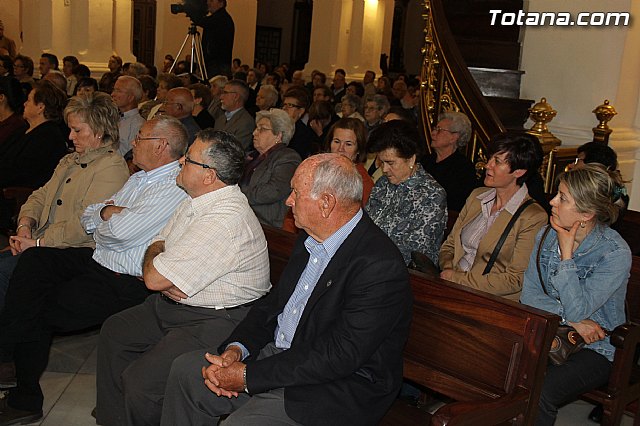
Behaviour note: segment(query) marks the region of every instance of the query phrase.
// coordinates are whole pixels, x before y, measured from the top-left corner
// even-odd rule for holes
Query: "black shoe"
[[[16,409],[8,405],[5,397],[4,399],[0,400],[0,426],[18,425],[19,424],[25,425],[36,421],[42,418],[43,414],[42,411],[28,411]]]
[[[603,414],[603,407],[600,403],[593,408],[588,417],[590,420],[598,424],[600,424],[602,420]]]

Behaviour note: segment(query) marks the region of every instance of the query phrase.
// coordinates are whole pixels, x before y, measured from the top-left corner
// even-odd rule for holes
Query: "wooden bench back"
[[[404,353],[405,363],[405,377],[459,401],[469,401],[488,398],[494,399],[513,392],[518,388],[537,393],[533,399],[537,401],[537,395],[547,363],[547,351],[540,349],[549,347],[559,321],[557,316],[443,280],[412,272],[411,281],[415,301],[411,331]]]

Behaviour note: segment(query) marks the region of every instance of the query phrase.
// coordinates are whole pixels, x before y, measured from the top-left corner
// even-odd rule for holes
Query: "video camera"
[[[202,17],[208,13],[207,0],[182,0],[184,1],[181,3],[170,4],[170,10],[172,14],[185,13],[188,17],[192,19]]]

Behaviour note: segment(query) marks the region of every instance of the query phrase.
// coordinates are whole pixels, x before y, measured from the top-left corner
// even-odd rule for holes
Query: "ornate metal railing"
[[[420,98],[422,113],[422,126],[428,145],[431,139],[431,129],[436,126],[439,114],[446,111],[457,111],[465,113],[471,121],[473,129],[472,137],[468,145],[466,153],[479,170],[485,163],[486,144],[492,136],[504,132],[505,128],[479,89],[459,51],[457,44],[449,28],[441,0],[423,0],[424,40]]]

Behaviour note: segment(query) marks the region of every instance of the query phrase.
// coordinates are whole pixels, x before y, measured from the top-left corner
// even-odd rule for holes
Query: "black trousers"
[[[92,259],[93,250],[89,248],[31,248],[23,253],[14,271],[7,291],[4,310],[0,315],[0,349],[13,352],[16,367],[17,387],[10,392],[8,399],[9,405],[15,408],[30,411],[38,411],[42,409],[43,395],[38,382],[47,365],[52,333],[57,332],[67,332],[80,330],[99,325],[112,314],[140,303],[150,294],[143,282],[132,276],[119,274],[101,266]]]
[[[538,411],[535,426],[552,426],[555,422],[559,408],[568,403],[575,401],[579,395],[603,385],[607,383],[613,364],[605,357],[590,349],[583,349],[569,357],[565,364],[558,366],[548,365],[538,406]]]

